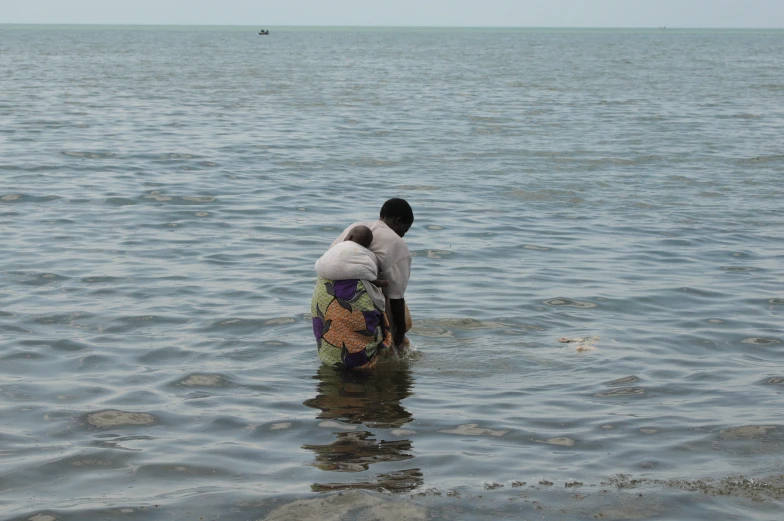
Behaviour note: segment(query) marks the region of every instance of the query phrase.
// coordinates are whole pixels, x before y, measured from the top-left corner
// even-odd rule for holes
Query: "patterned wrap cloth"
[[[374,368],[378,359],[392,344],[391,333],[386,315],[373,302],[366,290],[363,281],[355,279],[333,281],[318,277],[311,304],[312,322],[320,359],[326,364],[335,368],[364,370]]]

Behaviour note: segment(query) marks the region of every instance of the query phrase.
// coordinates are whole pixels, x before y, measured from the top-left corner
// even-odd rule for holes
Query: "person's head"
[[[358,225],[351,229],[346,237],[343,241],[351,241],[356,243],[368,249],[373,239],[373,234],[371,230],[366,226],[362,225]]]
[[[412,209],[408,202],[403,199],[398,198],[394,198],[386,201],[383,205],[380,212],[380,219],[399,236],[403,237],[410,228],[414,221],[414,217]]]

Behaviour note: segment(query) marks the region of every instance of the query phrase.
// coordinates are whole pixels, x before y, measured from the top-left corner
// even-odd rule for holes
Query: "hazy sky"
[[[0,23],[75,23],[248,25],[259,26],[292,25],[467,26],[568,27],[735,27],[784,28],[784,0],[0,0]]]

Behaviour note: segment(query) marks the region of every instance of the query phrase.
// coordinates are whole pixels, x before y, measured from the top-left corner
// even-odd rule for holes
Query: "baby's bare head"
[[[371,230],[366,226],[362,225],[358,225],[351,229],[348,234],[344,240],[354,242],[368,249],[373,239],[373,234]]]

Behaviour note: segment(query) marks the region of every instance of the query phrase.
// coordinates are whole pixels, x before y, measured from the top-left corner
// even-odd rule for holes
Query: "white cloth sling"
[[[381,289],[371,283],[378,278],[378,268],[376,255],[362,246],[352,241],[344,241],[333,245],[315,264],[315,270],[319,277],[331,280],[338,280],[357,279],[362,280],[368,294],[376,306],[383,311],[385,310],[385,298]]]

